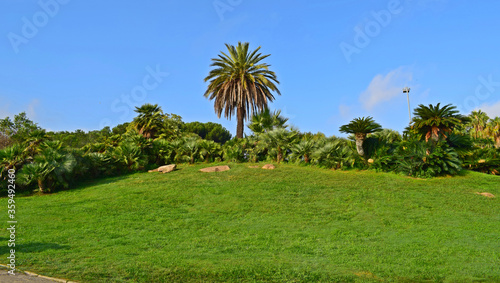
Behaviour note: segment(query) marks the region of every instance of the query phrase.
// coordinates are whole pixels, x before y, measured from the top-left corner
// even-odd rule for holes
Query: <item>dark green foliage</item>
[[[223,144],[227,141],[231,139],[231,133],[221,125],[217,123],[207,122],[208,123],[194,122],[186,123],[182,126],[182,131],[188,133],[195,133],[203,139],[214,141]]]
[[[103,142],[111,136],[111,132],[107,126],[101,130],[98,130],[86,132],[79,129],[73,132],[61,131],[63,132],[48,132],[48,136],[53,140],[58,140],[62,142],[66,147],[76,148],[80,148],[92,143],[96,143]]]
[[[7,137],[13,141],[11,142],[17,143],[21,143],[28,137],[30,133],[36,130],[42,130],[37,124],[30,120],[28,118],[25,112],[21,112],[20,114],[14,116],[14,120],[12,120],[8,117],[4,118],[5,119],[0,120],[0,134]]]
[[[130,123],[126,122],[127,123],[120,124],[116,126],[112,129],[112,134],[115,135],[121,135],[126,133],[130,125]]]

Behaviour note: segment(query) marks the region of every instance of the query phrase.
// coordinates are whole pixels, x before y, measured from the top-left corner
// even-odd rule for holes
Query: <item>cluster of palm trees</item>
[[[228,53],[223,52],[211,63],[213,68],[205,79],[209,84],[204,96],[214,101],[214,110],[220,118],[222,111],[228,119],[236,112],[237,118],[237,138],[243,138],[243,120],[248,118],[251,111],[251,122],[249,127],[257,136],[258,142],[272,148],[265,150],[276,156],[275,161],[280,162],[287,159],[286,154],[294,148],[295,152],[291,157],[300,156],[306,163],[310,162],[314,149],[324,153],[328,156],[334,156],[331,151],[342,152],[341,156],[348,156],[348,143],[337,141],[323,148],[309,140],[303,140],[295,145],[293,141],[299,136],[293,131],[287,131],[283,124],[287,122],[275,119],[280,113],[270,114],[267,105],[268,101],[273,101],[274,97],[271,91],[281,94],[275,85],[279,83],[275,73],[269,70],[269,65],[260,61],[270,56],[259,53],[260,47],[253,51],[249,51],[249,44],[239,42],[237,46],[226,44]],[[484,143],[477,142],[478,138],[492,138],[496,148],[500,148],[499,118],[489,119],[482,111],[475,111],[468,117],[459,114],[455,107],[449,104],[442,107],[438,105],[420,106],[414,110],[415,118],[405,132],[405,138],[401,143],[414,142],[410,145],[400,147],[379,141],[388,154],[394,155],[395,150],[401,155],[410,157],[399,161],[399,165],[412,163],[421,170],[410,169],[423,175],[427,170],[432,175],[450,173],[459,170],[458,153],[462,153],[463,159],[467,156],[465,148],[473,145],[464,137],[468,133],[473,133],[476,141],[475,145],[485,151]],[[360,117],[339,128],[340,132],[352,134],[358,156],[366,159],[365,142],[370,134],[381,131],[382,127],[370,117]],[[393,170],[397,163],[379,155],[377,161],[386,160],[381,163],[373,162],[385,170]],[[418,153],[425,147],[425,156],[415,157],[407,152],[406,148],[414,148]],[[486,150],[494,168],[498,154],[491,150]],[[257,149],[251,149],[249,154],[255,160]],[[437,159],[434,170],[430,164],[434,155]],[[488,169],[482,171],[497,172],[497,168],[492,170]],[[264,131],[265,125],[272,130]],[[350,161],[341,164],[356,164]],[[416,163],[411,160],[423,160]],[[442,160],[452,160],[443,163]],[[473,168],[471,162],[468,167]],[[297,154],[308,151],[306,154]],[[468,128],[461,125],[469,125]]]
[[[494,141],[495,147],[500,148],[500,117],[490,118],[486,113],[481,110],[476,110],[478,111],[474,111],[469,115],[470,119],[469,123],[466,126],[472,136],[476,139],[491,139]]]
[[[228,161],[233,162],[255,162],[266,161],[295,163],[337,169],[371,169],[421,177],[429,177],[457,173],[464,168],[500,175],[500,117],[490,119],[482,110],[474,111],[469,116],[462,116],[453,105],[419,105],[414,111],[414,118],[402,135],[395,131],[383,128],[370,117],[359,117],[340,127],[339,132],[350,134],[348,138],[327,137],[322,134],[303,133],[287,125],[288,119],[282,116],[280,111],[270,112],[267,104],[275,99],[272,92],[279,94],[277,77],[262,60],[269,56],[258,53],[260,47],[250,52],[248,43],[238,43],[237,46],[226,45],[228,52],[220,55],[212,62],[213,69],[204,80],[209,82],[205,96],[214,101],[214,108],[219,118],[223,112],[226,118],[237,115],[237,137],[230,140],[230,134],[220,125],[213,123],[183,123],[180,116],[173,114],[165,114],[159,105],[145,104],[136,108],[137,115],[132,122],[117,126],[115,135],[108,134],[81,147],[68,146],[63,142],[65,134],[56,136],[62,140],[54,139],[24,116],[20,115],[13,121],[6,119],[0,121],[2,137],[15,136],[17,129],[23,129],[23,136],[18,136],[14,144],[0,150],[0,182],[6,182],[8,169],[19,170],[19,185],[25,189],[46,192],[68,187],[80,180],[123,174],[171,163],[187,163]],[[251,134],[244,137],[244,122],[247,118]]]

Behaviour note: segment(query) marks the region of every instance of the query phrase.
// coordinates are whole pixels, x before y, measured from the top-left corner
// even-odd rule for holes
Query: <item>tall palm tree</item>
[[[481,110],[477,110],[479,111],[472,111],[469,117],[471,120],[470,125],[474,130],[474,137],[476,138],[483,137],[484,131],[487,125],[489,118],[487,114]]]
[[[492,119],[491,119],[487,125],[486,128],[486,133],[494,139],[496,148],[500,148],[500,117],[496,117]]]
[[[237,46],[226,44],[229,54],[223,53],[213,60],[211,67],[215,67],[204,80],[205,82],[210,81],[204,96],[214,101],[214,109],[220,119],[223,111],[225,117],[230,119],[236,112],[237,120],[237,138],[243,138],[244,120],[248,119],[249,115],[267,108],[268,101],[272,102],[275,99],[271,91],[281,94],[275,84],[279,84],[275,73],[269,70],[269,65],[260,61],[271,55],[262,55],[259,53],[260,47],[250,53],[249,48],[249,43],[243,43],[239,42]]]
[[[139,114],[133,121],[135,127],[140,134],[149,139],[154,138],[156,134],[161,128],[164,122],[165,116],[161,108],[156,104],[153,105],[148,103],[136,108],[137,109],[133,110]]]
[[[363,117],[361,118],[356,118],[349,123],[340,127],[340,132],[354,134],[356,142],[356,147],[357,151],[360,156],[364,156],[365,155],[363,147],[363,144],[368,134],[383,130],[382,129],[381,125],[375,122],[372,117]]]
[[[427,141],[430,139],[437,141],[442,138],[447,138],[447,134],[451,133],[454,127],[468,119],[462,115],[458,114],[460,112],[456,108],[450,104],[440,107],[440,102],[435,106],[429,104],[429,106],[425,106],[421,103],[414,111],[414,117],[412,121],[411,129],[419,133]]]

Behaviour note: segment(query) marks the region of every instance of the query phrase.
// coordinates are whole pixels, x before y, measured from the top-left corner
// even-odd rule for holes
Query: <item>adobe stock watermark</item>
[[[244,0],[216,0],[213,2],[213,6],[216,12],[219,17],[220,21],[224,21],[224,14],[227,12],[231,12],[233,11],[235,7],[239,6],[243,1]]]
[[[482,76],[478,76],[478,83],[475,89],[474,95],[467,96],[464,100],[463,104],[458,106],[457,109],[462,113],[466,114],[476,109],[492,95],[496,92],[497,88],[500,88],[500,81],[494,81],[491,74],[486,77]]]
[[[358,54],[371,43],[371,40],[379,35],[383,28],[387,27],[392,21],[394,15],[400,14],[404,9],[400,0],[390,0],[387,5],[386,9],[378,11],[371,11],[371,19],[365,24],[363,30],[361,27],[357,26],[353,29],[355,33],[351,44],[344,41],[339,44],[339,46],[347,62],[351,63],[353,54]]]
[[[23,44],[28,44],[30,40],[34,38],[38,34],[40,29],[44,27],[49,23],[50,19],[55,17],[59,13],[61,6],[68,4],[71,0],[41,0],[36,3],[41,9],[33,14],[30,18],[24,17],[20,18],[23,23],[19,34],[12,32],[8,32],[7,36],[12,48],[17,55],[20,52],[19,47]]]
[[[160,70],[160,65],[156,65],[155,69],[148,65],[145,69],[147,73],[143,78],[141,84],[136,85],[131,89],[129,93],[124,93],[118,98],[113,101],[111,105],[111,109],[114,113],[121,114],[120,119],[123,120],[128,118],[128,116],[137,104],[145,101],[147,96],[148,96],[148,92],[155,90],[163,82],[165,78],[169,76],[169,73]],[[103,118],[100,123],[100,129],[112,125],[112,120],[108,118]]]
[[[8,186],[7,190],[8,194],[8,220],[7,222],[9,226],[7,229],[10,235],[8,238],[8,244],[7,244],[10,249],[8,258],[8,275],[15,275],[16,265],[16,252],[15,248],[16,234],[16,224],[17,226],[16,213],[15,199],[16,189],[16,173],[15,169],[8,169],[8,180],[7,178]]]

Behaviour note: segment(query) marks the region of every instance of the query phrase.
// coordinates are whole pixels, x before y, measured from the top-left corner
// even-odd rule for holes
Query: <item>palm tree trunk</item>
[[[237,132],[236,137],[239,138],[243,138],[244,124],[244,106],[243,108],[242,106],[237,108]]]
[[[495,143],[496,141],[495,146],[496,148],[500,148],[500,135],[496,135],[498,136],[495,136]]]
[[[281,146],[278,146],[277,151],[278,151],[277,156],[277,163],[279,164],[281,160],[282,156],[282,151],[280,147]]]
[[[309,158],[307,154],[304,154],[304,161],[305,163],[309,163]]]
[[[37,181],[40,193],[44,193],[44,189],[45,191],[43,181],[42,179],[38,179]]]
[[[365,155],[363,147],[363,143],[366,137],[366,134],[360,133],[356,133],[355,136],[356,143],[356,147],[357,151],[360,156],[364,156]]]

